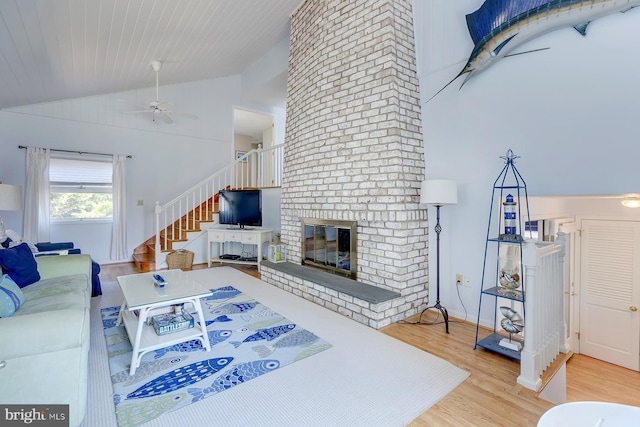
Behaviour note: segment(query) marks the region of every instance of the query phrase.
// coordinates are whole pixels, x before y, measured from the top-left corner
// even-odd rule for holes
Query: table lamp
[[[23,208],[22,186],[3,184],[0,181],[0,211],[16,211],[24,209]],[[0,243],[4,242],[7,238],[5,228],[1,216],[0,217]]]

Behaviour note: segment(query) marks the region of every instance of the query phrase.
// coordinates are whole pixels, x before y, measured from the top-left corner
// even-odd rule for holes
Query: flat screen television
[[[219,224],[235,225],[242,229],[248,226],[262,226],[261,197],[261,191],[253,189],[247,189],[243,190],[221,190],[219,193]]]

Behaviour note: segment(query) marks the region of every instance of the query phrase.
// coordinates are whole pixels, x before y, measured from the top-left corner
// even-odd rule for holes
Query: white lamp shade
[[[15,211],[23,209],[23,204],[22,187],[14,185],[0,184],[0,210],[5,211]]]
[[[457,204],[457,185],[455,181],[442,179],[435,179],[423,181],[421,185],[420,204],[442,205]]]

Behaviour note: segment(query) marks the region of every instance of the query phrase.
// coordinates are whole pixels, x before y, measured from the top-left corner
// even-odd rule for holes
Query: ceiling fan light
[[[626,207],[632,208],[636,208],[640,207],[640,198],[636,197],[626,197],[622,199],[621,204]]]

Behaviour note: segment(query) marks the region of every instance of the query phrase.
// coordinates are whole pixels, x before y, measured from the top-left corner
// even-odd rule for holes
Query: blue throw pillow
[[[12,239],[11,238],[7,236],[5,241],[0,244],[3,247],[7,249],[12,241]]]
[[[15,283],[21,288],[36,282],[40,280],[40,276],[37,270],[37,264],[32,252],[27,243],[23,243],[14,247],[0,250],[0,264],[4,274],[8,274]]]
[[[7,275],[3,275],[0,284],[0,317],[8,317],[15,313],[18,309],[25,301],[25,297],[21,290],[13,280]]]

